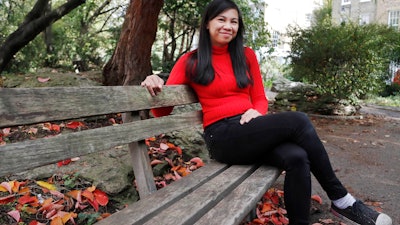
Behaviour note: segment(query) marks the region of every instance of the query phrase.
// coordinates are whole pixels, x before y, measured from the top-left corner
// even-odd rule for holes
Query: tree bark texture
[[[105,66],[103,72],[104,84],[109,86],[122,85],[137,85],[148,75],[152,74],[151,57],[151,49],[156,37],[158,17],[164,1],[162,0],[131,0],[129,7],[126,14],[119,41],[109,62]]]
[[[85,2],[87,0],[70,0],[56,9],[53,10],[46,14],[44,14],[48,4],[48,0],[38,0],[33,8],[30,13],[26,16],[25,20],[18,28],[18,29],[8,36],[4,43],[0,47],[0,73],[4,70],[15,54],[49,26],[50,25],[61,18],[65,15]]]

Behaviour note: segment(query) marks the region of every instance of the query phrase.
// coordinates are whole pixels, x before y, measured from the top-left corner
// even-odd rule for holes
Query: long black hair
[[[211,62],[212,46],[209,32],[207,28],[209,21],[213,19],[226,10],[233,9],[237,10],[239,17],[239,25],[236,37],[228,44],[228,50],[230,55],[237,84],[239,88],[244,88],[251,84],[252,80],[249,76],[249,71],[244,52],[244,25],[242,15],[237,5],[231,0],[213,0],[206,8],[203,15],[200,27],[200,36],[197,50],[190,55],[186,65],[186,76],[194,82],[202,85],[206,85],[212,82],[215,76],[215,72]]]

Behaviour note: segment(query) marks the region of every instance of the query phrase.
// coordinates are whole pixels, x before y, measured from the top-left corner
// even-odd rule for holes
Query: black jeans
[[[338,179],[334,173],[327,153],[312,124],[306,114],[298,112],[283,112],[285,113],[272,114],[258,117],[243,125],[239,125],[240,115],[220,120],[204,129],[204,135],[211,157],[218,161],[229,164],[247,164],[262,163],[278,167],[286,171],[284,188],[285,198],[285,204],[288,214],[290,224],[309,224],[309,216],[311,199],[311,176],[310,172],[312,172],[331,200],[335,200],[345,196],[347,191]]]

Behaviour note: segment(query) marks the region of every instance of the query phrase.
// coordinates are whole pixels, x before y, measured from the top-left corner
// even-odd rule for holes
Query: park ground
[[[357,198],[362,200],[367,204],[391,216],[393,220],[393,225],[400,225],[400,197],[399,193],[400,187],[400,109],[396,108],[386,108],[374,106],[364,106],[361,111],[360,117],[335,119],[326,117],[326,118],[310,115],[311,118],[329,154],[333,168],[339,178],[349,191],[352,194]],[[321,196],[323,200],[323,205],[313,204],[316,208],[313,212],[312,218],[313,222],[317,222],[323,219],[333,219],[336,225],[340,221],[329,213],[330,202],[325,193],[319,185],[317,181],[313,178],[313,194],[317,194]],[[280,179],[277,185],[281,185],[283,179]]]

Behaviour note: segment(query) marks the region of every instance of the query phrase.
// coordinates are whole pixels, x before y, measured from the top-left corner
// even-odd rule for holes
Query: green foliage
[[[396,83],[392,83],[390,84],[385,86],[384,90],[379,94],[383,97],[394,96],[398,95],[400,98],[400,85]]]
[[[166,0],[161,13],[159,23],[159,28],[157,40],[153,48],[153,57],[152,61],[153,69],[166,72],[171,70],[176,60],[183,54],[189,51],[195,43],[193,43],[196,30],[198,29],[204,9],[210,0],[178,0]],[[246,44],[256,50],[266,45],[269,40],[269,35],[264,22],[264,3],[260,0],[238,0],[236,2],[241,10],[246,28]]]
[[[255,50],[260,50],[260,48],[265,47],[268,43],[270,39],[270,34],[267,29],[267,25],[264,20],[265,2],[260,0],[238,0],[237,3],[242,12],[245,26],[246,30],[246,44]]]
[[[95,66],[101,66],[105,61],[109,59],[118,40],[120,30],[124,17],[126,5],[120,3],[115,0],[109,2],[104,8],[100,8],[108,0],[87,0],[86,3],[71,12],[60,20],[56,21],[51,27],[51,41],[46,45],[43,34],[38,36],[20,51],[17,53],[5,72],[23,72],[34,71],[38,68],[44,67],[61,68],[73,70],[73,60],[80,60],[88,64]],[[32,8],[36,1],[21,1],[5,0],[0,2],[0,40],[0,44],[4,42],[8,35],[15,31],[25,18],[27,14]],[[55,0],[52,7],[54,9],[65,3],[65,1]]]
[[[38,36],[15,55],[5,72],[32,72],[43,67],[60,68],[73,70],[73,60],[80,60],[93,66],[102,66],[111,56],[118,40],[125,13],[126,5],[130,2],[125,0],[125,5],[116,0],[87,0],[85,3],[54,23],[51,27],[51,42],[45,43],[45,35]],[[200,23],[201,14],[210,0],[165,0],[160,17],[157,41],[153,48],[153,61],[154,69],[169,72],[178,57],[190,50],[193,45],[195,33]],[[261,0],[239,0],[237,2],[243,13],[246,29],[246,44],[256,50],[265,45],[269,39],[269,35],[264,25],[264,5]],[[21,24],[34,5],[36,1],[27,1],[3,0],[0,5],[0,44]],[[66,2],[61,0],[54,0],[51,7],[55,9]],[[107,1],[106,8],[101,8]]]
[[[327,23],[330,24],[332,20],[332,0],[324,0],[323,2],[323,6],[315,10],[314,9],[313,15],[314,19],[313,22],[314,26],[322,25]]]
[[[78,216],[78,223],[80,224],[91,225],[98,221],[96,219],[100,217],[100,213],[79,213]]]
[[[302,29],[294,27],[289,31],[289,35],[292,39],[292,51],[288,57],[291,59],[290,66],[292,70],[291,75],[294,79],[311,83],[316,84],[321,94],[327,96],[334,98],[354,101],[359,98],[364,96],[369,93],[375,93],[381,90],[388,75],[387,70],[390,60],[396,57],[396,50],[400,44],[399,33],[382,25],[369,25],[361,26],[353,24],[346,24],[338,26],[327,23],[324,24],[320,24],[308,29]]]

